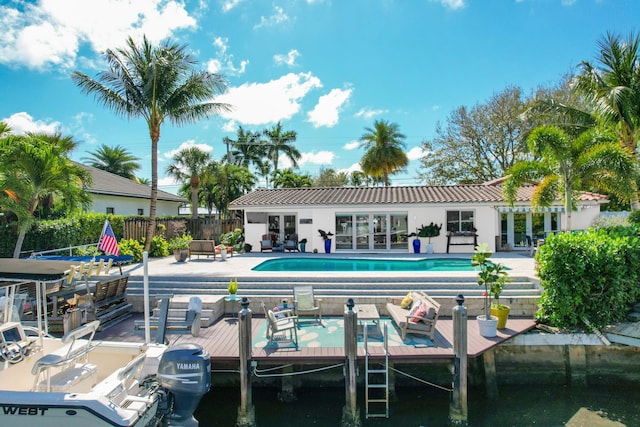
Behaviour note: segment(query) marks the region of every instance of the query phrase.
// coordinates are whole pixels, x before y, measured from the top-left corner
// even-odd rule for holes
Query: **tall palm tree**
[[[509,175],[504,183],[503,192],[506,200],[511,204],[516,198],[518,189],[528,182],[537,182],[532,201],[533,206],[549,206],[561,193],[567,217],[564,231],[571,230],[571,213],[575,207],[575,199],[578,191],[595,187],[604,189],[622,198],[627,198],[632,185],[640,176],[640,169],[629,150],[618,141],[615,135],[603,131],[597,128],[588,130],[574,138],[565,132],[554,126],[542,126],[534,129],[527,139],[528,148],[536,160],[527,160],[518,162],[508,171]]]
[[[265,143],[261,139],[261,133],[257,132],[247,131],[240,126],[237,131],[236,140],[225,137],[224,142],[227,146],[227,148],[232,147],[229,151],[229,156],[234,160],[226,159],[230,163],[248,168],[251,166],[258,166],[262,158],[266,156]]]
[[[168,41],[163,42],[158,46],[152,46],[145,36],[140,46],[130,37],[125,48],[109,49],[105,53],[109,69],[98,74],[98,80],[94,79],[78,71],[72,72],[72,79],[86,94],[93,94],[100,103],[114,111],[117,115],[129,118],[144,118],[148,126],[151,142],[151,195],[149,219],[146,235],[145,250],[149,250],[154,233],[157,204],[158,182],[158,161],[157,157],[161,126],[167,120],[176,125],[194,123],[200,119],[229,109],[229,105],[212,102],[213,95],[226,91],[226,83],[220,75],[204,71],[193,70],[196,62],[186,50],[186,46],[174,44]]]
[[[361,137],[361,146],[367,150],[363,156],[360,163],[364,173],[375,178],[380,177],[385,186],[390,185],[389,176],[400,171],[408,165],[408,158],[404,150],[405,146],[404,141],[405,135],[400,132],[397,124],[388,122],[383,120],[375,120],[373,128],[365,128],[366,132]]]
[[[231,164],[223,164],[215,161],[209,162],[202,184],[202,190],[200,193],[200,200],[207,208],[211,216],[214,206],[223,218],[229,218],[229,213],[228,206],[231,201],[245,194],[252,189],[255,184],[256,179],[247,168]]]
[[[167,174],[179,181],[189,181],[191,193],[191,198],[192,218],[198,218],[199,195],[198,196],[201,179],[210,161],[210,157],[209,153],[203,151],[196,147],[189,147],[180,151],[173,156],[173,164],[169,165],[166,169]]]
[[[298,166],[297,161],[301,158],[301,154],[293,144],[296,140],[298,134],[294,131],[284,131],[281,122],[278,122],[273,128],[264,130],[263,135],[268,139],[266,149],[267,158],[273,162],[273,171],[277,171],[279,161],[280,153],[285,154],[291,161],[294,168]]]
[[[141,166],[138,162],[140,159],[131,153],[125,148],[119,145],[112,147],[102,144],[96,151],[90,152],[91,156],[82,159],[88,161],[91,166],[129,179],[136,180],[135,172],[141,169]]]
[[[621,142],[640,159],[640,35],[635,35],[631,32],[625,40],[608,32],[598,43],[598,47],[600,54],[595,63],[585,61],[581,63],[582,72],[575,80],[575,87],[581,93],[592,103],[596,116],[616,129]],[[632,203],[632,210],[640,210],[640,204],[636,187]]]
[[[29,134],[24,136],[13,136],[0,139],[0,161],[4,175],[0,188],[9,189],[12,196],[3,200],[3,208],[13,211],[18,216],[18,236],[13,256],[19,258],[26,233],[34,218],[34,214],[42,198],[50,194],[57,196],[69,207],[87,207],[91,201],[84,189],[91,181],[89,173],[80,166],[70,161],[68,157],[69,147],[76,145],[67,138],[59,137],[59,134],[50,135],[44,134]]]

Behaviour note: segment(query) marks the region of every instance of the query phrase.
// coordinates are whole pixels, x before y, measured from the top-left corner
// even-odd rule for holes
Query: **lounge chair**
[[[295,232],[289,236],[289,238],[285,241],[284,246],[284,250],[287,251],[299,251],[298,246],[298,236]]]
[[[265,313],[265,319],[267,323],[266,334],[269,344],[273,343],[276,334],[284,333],[285,337],[288,330],[291,341],[298,347],[298,339],[297,335],[298,321],[298,317],[294,314],[293,310],[287,309],[275,312],[271,309],[267,309],[265,304],[261,301],[261,305]]]
[[[272,236],[268,234],[264,234],[263,236],[262,234],[261,245],[261,252],[266,251],[264,250],[269,250],[273,251],[273,243],[271,237]]]
[[[305,313],[311,313],[318,321],[322,325],[322,312],[321,305],[322,299],[314,297],[314,291],[312,286],[296,286],[293,288],[294,310],[295,316],[300,316]]]
[[[411,291],[398,305],[391,302],[387,303],[386,308],[393,320],[400,329],[403,341],[408,333],[428,336],[433,341],[435,336],[436,326],[439,314],[440,304],[424,292],[420,291]]]

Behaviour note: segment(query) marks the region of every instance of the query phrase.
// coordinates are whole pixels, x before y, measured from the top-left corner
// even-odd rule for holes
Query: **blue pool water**
[[[454,258],[440,258],[415,260],[395,259],[345,258],[311,257],[284,257],[265,261],[253,268],[254,271],[293,272],[327,271],[332,272],[363,271],[361,272],[382,271],[400,272],[421,271],[447,272],[458,271],[474,271],[470,259]]]

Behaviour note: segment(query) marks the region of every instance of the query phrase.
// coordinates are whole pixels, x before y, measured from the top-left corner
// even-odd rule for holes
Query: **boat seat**
[[[47,385],[47,380],[41,380],[37,387],[41,389],[48,387],[51,392],[65,392],[69,391],[73,388],[73,392],[84,393],[89,392],[93,386],[97,383],[98,378],[96,365],[88,363],[78,363],[55,374],[50,377]]]
[[[66,345],[59,349],[51,353],[45,355],[36,361],[32,368],[32,373],[35,377],[34,384],[34,390],[42,390],[51,391],[51,386],[54,378],[61,384],[65,384],[69,387],[78,381],[74,381],[69,382],[67,376],[73,377],[78,375],[78,371],[73,371],[78,368],[78,365],[88,365],[88,353],[97,347],[93,342],[93,337],[101,321],[93,321],[77,328],[69,332],[63,336],[62,341]],[[79,371],[84,374],[78,380],[91,375],[91,370],[89,366],[87,369]],[[51,368],[61,368],[61,372],[51,375]],[[66,374],[61,374],[66,370],[71,370]],[[81,338],[88,336],[87,340]],[[41,379],[44,374],[45,378]]]

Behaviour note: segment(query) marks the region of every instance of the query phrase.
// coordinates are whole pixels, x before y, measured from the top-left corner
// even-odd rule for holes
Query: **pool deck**
[[[356,254],[266,253],[237,254],[221,263],[220,258],[195,257],[187,262],[179,263],[172,257],[148,260],[148,274],[151,289],[154,276],[164,277],[168,276],[189,278],[206,277],[264,277],[266,273],[252,271],[253,267],[267,259],[278,257],[337,257],[393,258],[408,259],[435,258],[470,258],[470,253],[452,254]],[[198,337],[194,337],[189,334],[168,334],[167,338],[172,344],[189,342],[199,344],[210,354],[213,364],[234,364],[239,363],[238,322],[226,317],[207,328],[202,328]],[[418,348],[411,346],[389,346],[390,361],[398,363],[423,363],[453,359],[455,355],[453,347],[453,318],[441,315],[437,323],[434,347]],[[254,360],[272,364],[292,363],[297,364],[325,364],[343,361],[345,357],[344,348],[318,347],[319,348],[276,349],[252,348],[252,356]],[[510,318],[506,329],[499,330],[496,338],[481,338],[475,318],[467,321],[467,341],[469,357],[477,357],[499,344],[536,326],[533,318]],[[497,253],[492,257],[492,261],[502,263],[511,269],[510,276],[535,277],[533,258],[524,253],[513,252],[509,253]],[[133,320],[129,319],[97,334],[96,339],[144,342],[144,336],[140,331],[134,332]],[[453,277],[469,277],[478,274],[471,272],[357,272],[359,277],[377,277],[381,275],[412,278],[440,276]],[[268,272],[269,277],[343,277],[355,274],[346,272],[324,272]],[[123,273],[133,276],[144,276],[143,264],[123,265]],[[254,314],[252,325],[252,335],[257,334],[265,320],[261,315]],[[371,347],[371,355],[381,354],[381,348]],[[364,357],[364,350],[361,346],[358,351],[359,357]]]

